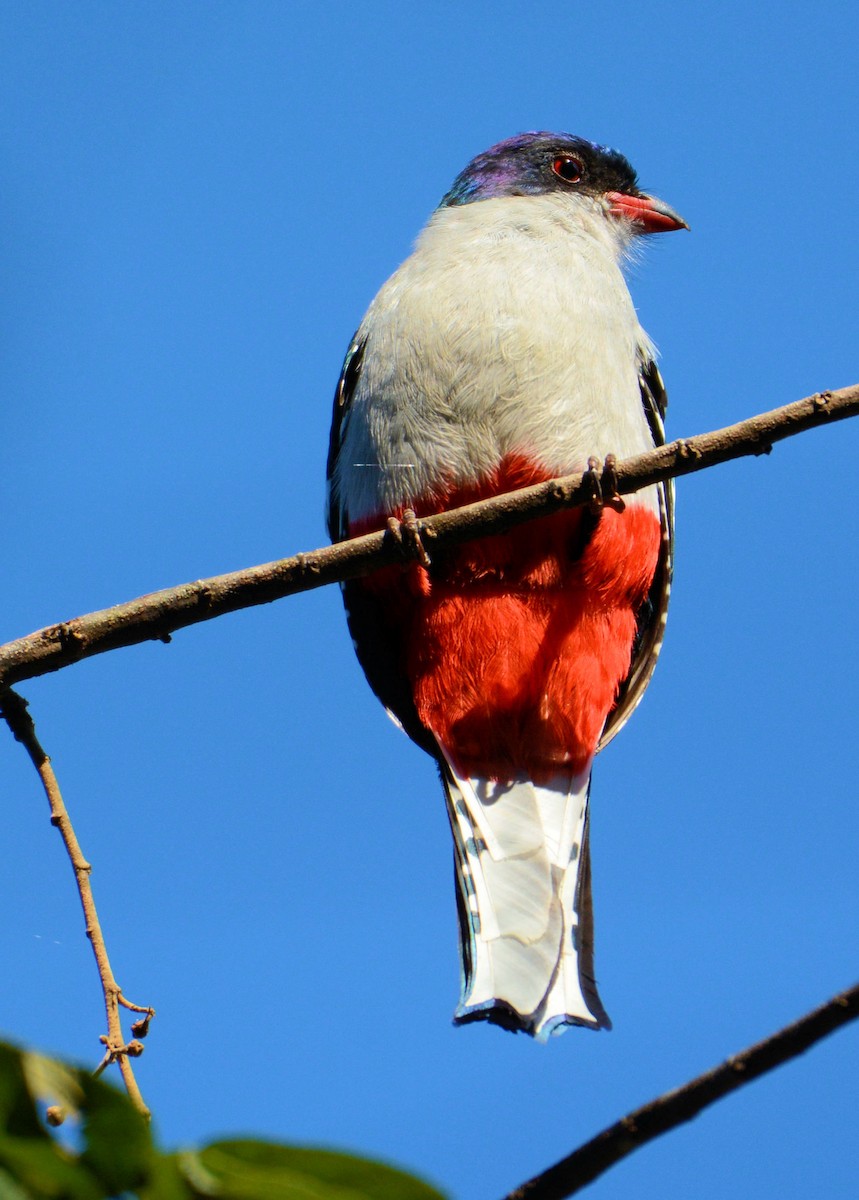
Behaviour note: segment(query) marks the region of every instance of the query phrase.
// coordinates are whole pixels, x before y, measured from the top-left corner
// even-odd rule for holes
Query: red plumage
[[[605,720],[629,671],[639,612],[653,581],[660,550],[660,522],[650,509],[630,504],[622,514],[606,507],[597,522],[581,509],[555,515],[435,556],[433,567],[390,568],[355,584],[378,604],[401,670],[409,681],[417,717],[435,736],[462,774],[500,780],[522,771],[539,784],[567,766],[577,773],[585,769],[595,753]],[[421,517],[545,480],[549,474],[520,456],[510,456],[488,477],[471,487],[451,488],[414,508]],[[385,525],[382,517],[349,530],[352,535]]]

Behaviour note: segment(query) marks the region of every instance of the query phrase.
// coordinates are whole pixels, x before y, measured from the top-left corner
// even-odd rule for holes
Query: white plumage
[[[639,367],[654,356],[652,345],[639,322],[620,268],[631,235],[607,217],[599,199],[550,195],[498,199],[437,210],[417,242],[414,252],[377,294],[354,339],[364,347],[361,372],[340,430],[340,448],[331,482],[333,499],[347,510],[349,521],[407,506],[438,486],[439,478],[465,483],[492,471],[507,454],[525,449],[552,475],[584,469],[590,455],[626,457],[652,448],[652,436],[641,401]],[[637,493],[636,501],[657,510],[656,488]]]

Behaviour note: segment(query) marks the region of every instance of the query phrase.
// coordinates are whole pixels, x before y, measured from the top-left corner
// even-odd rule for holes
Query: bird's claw
[[[597,516],[608,506],[617,512],[624,512],[625,502],[619,493],[616,465],[617,460],[615,454],[608,454],[601,467],[598,457],[593,456],[589,457],[586,471],[584,475],[584,482],[590,493],[588,508],[591,514]]]
[[[389,517],[387,521],[387,529],[406,559],[416,560],[421,566],[428,569],[431,565],[431,561],[423,540],[421,523],[413,510],[407,509],[403,513],[401,518]]]
[[[624,500],[620,494],[618,488],[617,461],[615,454],[608,454],[604,462],[601,482],[603,495],[603,502],[617,512],[623,512],[626,506]]]

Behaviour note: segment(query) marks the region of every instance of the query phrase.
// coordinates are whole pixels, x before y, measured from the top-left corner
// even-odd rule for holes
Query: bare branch
[[[143,1022],[138,1023],[138,1032],[143,1035],[154,1013],[153,1009],[140,1007],[126,1000],[113,974],[95,904],[90,881],[91,864],[84,857],[77,839],[50,760],[39,742],[26,700],[8,688],[0,696],[0,714],[6,721],[16,740],[23,744],[40,777],[50,805],[51,822],[59,831],[74,872],[86,925],[86,934],[92,945],[105,1002],[108,1032],[99,1038],[105,1047],[105,1054],[94,1074],[99,1075],[112,1061],[117,1063],[129,1096],[137,1109],[148,1118],[149,1112],[136,1081],[129,1059],[142,1053],[143,1045],[138,1041],[125,1042],[119,1015],[120,1006],[146,1015]]]
[[[797,1021],[680,1088],[669,1092],[632,1112],[577,1149],[570,1155],[509,1193],[503,1200],[564,1200],[578,1192],[623,1158],[655,1138],[692,1119],[708,1105],[804,1052],[818,1041],[859,1016],[859,985],[855,985]]]
[[[0,687],[55,671],[87,657],[150,640],[168,641],[175,630],[231,612],[366,574],[383,566],[402,561],[402,548],[389,529],[278,561],[170,588],[45,628],[0,647]],[[812,428],[859,414],[859,384],[839,391],[823,392],[719,430],[670,443],[651,452],[616,464],[617,493],[628,494],[669,477],[689,474],[738,457],[768,453],[775,442]],[[420,536],[436,550],[501,531],[543,515],[592,502],[587,473],[568,476],[420,520]]]

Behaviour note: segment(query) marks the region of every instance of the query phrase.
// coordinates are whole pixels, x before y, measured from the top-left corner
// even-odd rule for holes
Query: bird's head
[[[517,135],[495,145],[473,159],[459,175],[440,203],[440,207],[452,207],[500,197],[574,194],[590,198],[601,206],[607,217],[625,225],[625,232],[631,235],[669,231],[688,227],[685,221],[664,202],[639,190],[636,174],[627,159],[617,151],[568,134],[530,132]]]

